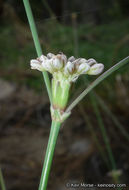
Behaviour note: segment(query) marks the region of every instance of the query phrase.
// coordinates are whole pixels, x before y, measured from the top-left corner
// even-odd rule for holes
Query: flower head
[[[62,53],[55,55],[51,53],[48,53],[47,56],[45,56],[43,55],[36,59],[32,59],[30,63],[32,69],[36,69],[40,71],[47,71],[51,73],[51,75],[52,73],[54,78],[58,79],[62,78],[68,80],[66,81],[72,82],[76,81],[79,76],[80,75],[84,74],[95,75],[100,74],[103,70],[104,69],[104,65],[100,63],[98,63],[93,59],[92,58],[87,60],[85,58],[81,58],[75,59],[75,57],[73,56],[67,59],[66,55],[65,55]]]

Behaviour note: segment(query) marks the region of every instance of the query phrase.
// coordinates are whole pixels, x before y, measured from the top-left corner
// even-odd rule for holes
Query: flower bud
[[[50,59],[54,57],[55,55],[52,53],[48,53],[47,56],[48,59]]]
[[[64,73],[67,75],[69,75],[73,73],[74,69],[74,64],[69,61],[68,61],[64,69]]]
[[[59,70],[63,67],[63,63],[64,62],[60,61],[60,58],[59,60],[57,57],[53,58],[52,64],[53,62],[53,68]]]
[[[82,58],[80,58],[76,59],[73,63],[75,66],[76,70],[76,72],[81,64],[85,64],[86,63],[86,59]]]
[[[97,63],[95,59],[91,58],[87,60],[87,62],[91,67],[92,65]]]
[[[96,75],[100,74],[103,70],[104,69],[104,65],[100,63],[98,64],[94,64],[94,65],[90,67],[89,72],[88,70],[87,74],[92,75]]]
[[[60,63],[61,61],[64,66],[67,62],[67,58],[66,55],[65,56],[62,52],[61,54],[57,54],[56,56],[60,61]]]
[[[81,64],[80,64],[78,68],[77,72],[81,74],[86,74],[87,72],[90,68],[90,67],[86,62]]]
[[[42,55],[38,58],[37,59],[39,62],[43,62],[47,60],[47,57],[43,55]]]
[[[31,67],[31,69],[35,69],[41,71],[43,71],[44,70],[42,66],[42,63],[35,59],[32,59],[30,63]]]
[[[50,71],[48,72],[53,73],[53,68],[52,59],[48,60],[50,59],[47,60],[42,63],[42,64],[46,71]]]
[[[72,56],[67,60],[71,62],[75,61],[75,57],[73,56]]]

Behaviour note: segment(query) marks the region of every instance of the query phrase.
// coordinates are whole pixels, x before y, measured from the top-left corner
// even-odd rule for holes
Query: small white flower
[[[77,72],[81,74],[86,74],[87,72],[90,68],[90,67],[87,63],[84,63],[80,64],[80,66],[78,68]]]
[[[98,64],[94,64],[94,65],[90,67],[90,69],[87,73],[87,74],[92,75],[96,75],[100,74],[103,70],[104,69],[104,65],[100,63]]]
[[[67,62],[67,58],[66,55],[65,55],[63,53],[57,54],[56,58],[57,56],[58,60],[59,58],[60,60],[63,64],[64,66]]]
[[[74,64],[73,64],[69,61],[68,61],[64,68],[64,74],[69,75],[73,73],[74,69]]]
[[[31,69],[36,69],[40,71],[43,71],[44,70],[42,66],[42,65],[43,64],[38,61],[34,59],[32,59],[30,63],[31,67]]]
[[[75,57],[73,56],[72,56],[67,60],[71,62],[75,61]]]
[[[103,71],[104,67],[104,65],[100,63],[97,63],[95,59],[92,58],[87,60],[85,58],[81,58],[75,59],[74,55],[73,57],[72,55],[68,60],[67,57],[62,53],[58,53],[60,54],[55,55],[51,53],[48,53],[47,56],[42,55],[38,58],[36,59],[32,59],[30,63],[32,69],[36,69],[40,71],[45,71],[45,70],[53,74],[53,77],[59,80],[67,80],[67,82],[72,82],[76,81],[78,77],[82,74],[96,75],[101,73]]]
[[[47,60],[47,57],[43,55],[42,55],[38,58],[36,59],[40,62],[42,62]]]
[[[97,63],[95,59],[91,58],[87,60],[87,62],[91,67],[92,65]]]
[[[63,67],[63,62],[61,61],[56,57],[54,57],[52,61],[53,63],[53,68],[59,70]]]
[[[79,58],[79,62],[82,63],[87,63],[87,60],[84,58]]]
[[[47,56],[48,59],[50,59],[54,57],[55,55],[52,53],[48,53]]]
[[[53,70],[52,59],[48,59],[43,62],[42,63],[42,67],[46,69],[45,70],[51,73],[53,72]]]

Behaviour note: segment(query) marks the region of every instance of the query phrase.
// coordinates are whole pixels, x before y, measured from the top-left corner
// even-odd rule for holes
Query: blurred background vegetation
[[[45,86],[42,91],[43,82],[42,75],[35,71],[31,71],[29,63],[31,59],[37,57],[22,1],[8,0],[0,0],[0,94],[1,124],[0,128],[1,136],[0,144],[1,152],[0,160],[7,184],[8,190],[21,189],[33,189],[37,187],[41,169],[42,144],[47,142],[49,128],[43,126],[49,126],[50,122],[49,116],[49,103],[45,91]],[[61,133],[60,143],[55,156],[55,164],[59,165],[61,169],[57,169],[54,165],[51,178],[57,181],[54,187],[50,183],[48,189],[58,189],[63,190],[63,185],[69,180],[85,180],[89,183],[105,182],[113,182],[108,175],[114,167],[114,161],[116,166],[120,171],[120,179],[121,183],[128,183],[129,164],[128,160],[129,154],[128,148],[129,138],[129,110],[129,67],[128,64],[108,78],[91,93],[85,99],[75,110],[71,119],[68,123],[69,127],[64,127]],[[50,52],[54,53],[63,52],[68,56],[75,55],[76,57],[93,58],[105,65],[106,70],[122,59],[129,55],[129,0],[70,0],[59,0],[55,1],[51,0],[30,0],[37,27],[42,48],[44,54]],[[93,81],[96,77],[82,76],[76,84],[72,88],[71,99],[74,98],[87,86],[89,82]],[[17,143],[16,151],[9,153],[18,140],[12,141],[13,135],[17,138],[22,134],[22,141],[30,147],[24,152],[25,147],[21,151],[19,147],[21,147],[21,141]],[[71,160],[77,159],[80,164],[74,163],[74,167],[70,166]],[[39,140],[39,144],[35,145],[36,139],[43,136],[45,141]],[[39,159],[26,155],[39,154]],[[86,138],[90,144],[89,152],[86,148],[88,146]],[[29,150],[31,145],[35,147],[30,153]],[[62,176],[62,185],[59,180],[58,176]],[[29,141],[30,131],[33,138]],[[23,154],[24,161],[20,158]],[[38,132],[36,137],[32,135]],[[63,164],[67,166],[65,171]],[[22,180],[27,182],[23,185]],[[76,140],[74,145],[74,140],[70,140],[72,138]],[[45,98],[42,99],[42,92]],[[39,152],[34,153],[38,148]],[[81,151],[76,155],[77,151]],[[72,152],[70,156],[68,152]],[[112,150],[110,153],[110,146]],[[74,126],[73,121],[76,123]],[[16,152],[19,152],[17,156]]]

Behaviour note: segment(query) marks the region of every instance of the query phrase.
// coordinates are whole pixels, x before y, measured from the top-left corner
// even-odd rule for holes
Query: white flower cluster
[[[103,71],[104,67],[105,66],[101,63],[98,63],[93,59],[92,58],[87,60],[83,58],[81,58],[75,59],[74,56],[71,57],[67,59],[66,55],[65,55],[62,53],[55,55],[51,53],[48,53],[47,56],[42,55],[38,58],[36,59],[32,59],[30,63],[31,65],[31,69],[36,69],[40,71],[47,71],[54,75],[53,76],[53,77],[60,78],[60,76],[66,79],[71,82],[71,81],[74,82],[80,76],[78,75],[84,74],[95,75],[99,74]]]

